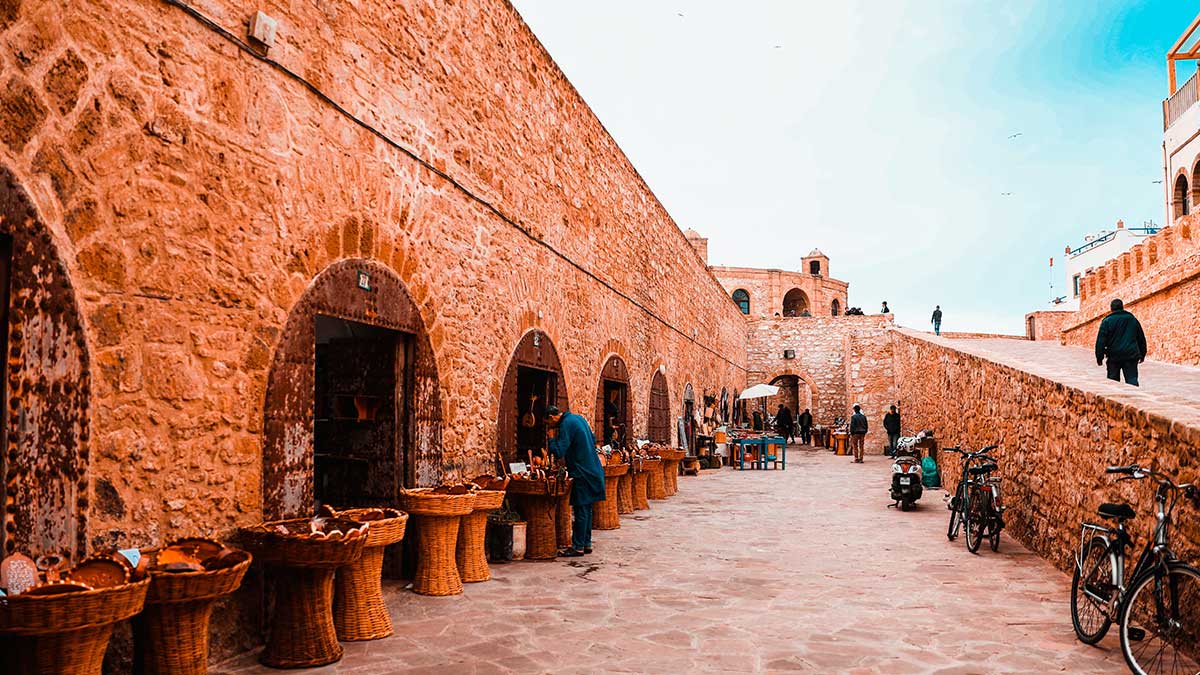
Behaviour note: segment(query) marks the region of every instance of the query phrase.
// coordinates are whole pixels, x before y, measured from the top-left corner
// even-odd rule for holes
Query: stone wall
[[[1127,501],[1140,513],[1133,529],[1143,543],[1153,525],[1153,488],[1145,483],[1115,485],[1103,472],[1106,466],[1136,462],[1156,468],[1185,481],[1196,479],[1200,466],[1200,426],[1172,419],[1155,411],[1148,398],[1120,384],[1105,381],[1069,382],[1049,380],[1006,364],[979,347],[961,343],[950,346],[909,330],[893,330],[896,380],[907,424],[935,430],[941,446],[959,445],[974,450],[995,443],[1004,481],[1004,501],[1008,505],[1007,532],[1063,570],[1070,570],[1082,520],[1096,521],[1095,509],[1104,501]],[[1177,512],[1177,552],[1194,561],[1200,551],[1200,513],[1185,504]],[[958,456],[943,452],[939,459],[943,483],[952,485],[960,475]]]
[[[274,4],[266,8],[279,22],[278,41],[264,61],[179,8],[154,0],[18,2],[0,11],[0,160],[47,229],[44,249],[61,258],[82,318],[87,352],[77,360],[92,376],[84,447],[88,546],[153,545],[178,535],[224,536],[263,517],[264,402],[272,365],[303,369],[280,354],[298,303],[317,294],[319,307],[345,306],[357,321],[381,315],[369,300],[338,301],[361,291],[352,284],[319,281],[330,266],[363,264],[398,282],[417,308],[416,321],[431,354],[422,400],[437,402],[421,441],[437,440],[440,453],[419,468],[420,483],[490,467],[502,378],[522,334],[538,327],[558,346],[572,407],[590,420],[601,366],[614,353],[629,365],[635,429],[646,429],[652,373],[664,365],[673,413],[679,414],[684,386],[710,392],[744,386],[746,323],[636,171],[509,4],[498,0],[444,5],[410,1],[354,6],[325,3]],[[250,8],[231,0],[202,2],[203,13],[235,36],[244,35]],[[301,439],[280,437],[281,446],[294,450]],[[285,387],[279,396],[311,396]]]
[[[1027,314],[1025,318],[1026,333],[1025,338],[1032,340],[1060,340],[1062,328],[1075,316],[1075,312],[1065,311],[1036,311]]]
[[[779,270],[715,266],[710,268],[730,296],[737,289],[746,290],[750,297],[750,318],[771,318],[777,313],[782,314],[785,295],[793,289],[799,289],[807,299],[810,313],[815,317],[831,317],[831,304],[837,300],[840,314],[847,309],[848,283],[827,276]]]
[[[882,416],[896,399],[891,361],[892,347],[888,332],[892,325],[891,315],[867,316],[811,317],[758,319],[749,322],[748,362],[749,384],[768,383],[783,375],[796,375],[808,386],[812,396],[814,421],[818,424],[829,425],[838,417],[849,417],[853,403],[859,403],[870,422],[869,447],[879,446],[887,440],[882,428]],[[795,350],[795,359],[784,359],[785,350]]]
[[[1109,312],[1109,304],[1114,297],[1122,299],[1126,308],[1139,318],[1147,336],[1149,352],[1148,357],[1155,360],[1193,366],[1200,365],[1200,342],[1194,338],[1200,331],[1200,312],[1195,311],[1200,301],[1200,215],[1178,217],[1174,224],[1143,240],[1131,249],[1080,279],[1080,311],[1063,328],[1062,340],[1064,344],[1093,347],[1100,320]]]

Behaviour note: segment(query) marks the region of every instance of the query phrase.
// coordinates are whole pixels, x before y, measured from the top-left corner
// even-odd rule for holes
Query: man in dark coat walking
[[[861,407],[857,404],[853,406],[854,414],[851,416],[849,424],[849,434],[850,448],[853,454],[855,463],[863,463],[864,447],[865,436],[868,432],[868,422],[867,418],[861,411]]]
[[[901,433],[901,419],[899,414],[895,405],[891,405],[889,413],[885,414],[883,420],[883,424],[888,436],[888,456],[895,456],[897,448],[896,445]]]
[[[1126,384],[1138,386],[1138,364],[1144,362],[1147,351],[1147,342],[1139,321],[1129,312],[1123,309],[1123,302],[1119,299],[1113,299],[1110,305],[1111,313],[1101,322],[1096,339],[1095,352],[1098,365],[1102,365],[1107,356],[1107,375],[1109,379],[1119,381],[1123,372]]]
[[[792,415],[790,409],[784,405],[780,404],[775,419],[776,432],[787,441],[794,438],[794,431]]]
[[[570,499],[573,513],[572,546],[559,552],[559,556],[576,557],[592,552],[592,520],[594,503],[606,499],[604,470],[597,455],[594,436],[587,423],[581,416],[550,406],[545,410],[545,418],[548,425],[548,444],[550,452],[565,461],[568,472],[573,480]]]
[[[813,425],[813,416],[807,407],[798,417],[798,424],[801,437],[801,442],[806,445],[811,444],[811,429]]]

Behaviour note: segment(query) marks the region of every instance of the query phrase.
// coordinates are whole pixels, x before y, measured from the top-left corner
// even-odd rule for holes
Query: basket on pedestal
[[[127,583],[112,587],[54,595],[36,595],[24,594],[0,598],[0,672],[15,675],[101,675],[104,656],[115,624],[142,612],[150,580],[145,579],[134,583]]]
[[[631,492],[633,507],[636,510],[643,510],[649,508],[648,495],[648,472],[644,468],[632,472],[632,488]]]
[[[472,512],[476,498],[475,493],[453,494],[434,493],[429,487],[403,491],[401,498],[401,505],[414,521],[417,534],[417,569],[414,577],[412,590],[418,594],[440,596],[460,594],[463,588],[456,561],[457,540],[461,517]]]
[[[336,573],[333,610],[335,628],[340,641],[358,641],[378,639],[390,636],[394,631],[383,599],[381,582],[385,548],[404,539],[409,515],[401,511],[388,508],[357,508],[335,511],[337,517],[371,524],[362,555],[358,561],[339,568]]]
[[[243,530],[248,547],[259,561],[270,567],[270,573],[276,582],[275,615],[271,623],[266,646],[260,657],[261,664],[278,668],[303,668],[329,664],[340,660],[343,650],[337,639],[332,610],[334,571],[361,559],[370,525],[344,519],[321,518],[321,531],[311,531],[315,521],[311,519],[297,519],[269,522]]]
[[[572,545],[573,525],[573,508],[570,503],[571,496],[569,492],[559,497],[556,506],[556,531],[557,547],[561,549]]]
[[[619,477],[627,473],[629,468],[628,464],[609,464],[605,467],[605,499],[594,505],[594,516],[593,528],[600,530],[608,530],[620,528],[619,520],[617,497]]]
[[[508,492],[526,523],[526,539],[525,560],[555,560],[558,549],[558,531],[557,514],[559,501],[569,497],[572,481],[551,477],[547,479],[529,479],[513,478],[508,485]]]
[[[490,580],[490,570],[488,566],[485,545],[487,530],[487,520],[490,513],[502,506],[506,495],[505,490],[478,490],[474,492],[476,499],[472,512],[461,517],[456,548],[456,564],[461,580],[466,583],[481,582]]]
[[[653,500],[659,500],[666,499],[665,487],[662,469],[663,462],[659,459],[648,459],[643,462],[647,475],[647,498]]]
[[[680,449],[662,449],[659,454],[662,461],[662,470],[664,481],[664,491],[666,496],[674,496],[678,491],[678,477],[680,469],[680,464],[686,455],[686,452]]]
[[[149,588],[143,612],[134,619],[135,634],[141,651],[141,671],[146,675],[203,675],[208,672],[209,626],[212,609],[215,602],[237,590],[251,564],[251,555],[236,551],[242,561],[227,568],[190,572],[175,572],[155,571],[151,565]],[[141,552],[152,559],[157,556],[157,549]]]
[[[626,464],[627,470],[616,479],[618,484],[617,493],[617,506],[619,514],[628,514],[634,511],[632,491],[632,486],[633,479],[630,465]]]

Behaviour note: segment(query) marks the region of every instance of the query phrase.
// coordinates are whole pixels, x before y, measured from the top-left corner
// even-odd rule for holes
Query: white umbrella
[[[745,390],[740,394],[739,399],[743,400],[770,397],[779,393],[779,387],[774,386],[767,384],[757,384]]]

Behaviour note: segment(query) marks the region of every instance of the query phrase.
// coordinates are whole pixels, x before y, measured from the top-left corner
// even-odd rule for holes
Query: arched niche
[[[1173,204],[1174,216],[1177,218],[1190,214],[1190,195],[1188,179],[1186,175],[1180,173],[1175,182],[1173,198]]]
[[[545,333],[536,328],[524,333],[510,359],[503,383],[497,422],[497,452],[504,462],[522,461],[529,451],[544,448],[546,443],[544,417],[545,406],[552,404],[565,411],[569,405],[568,391],[562,366],[554,344]]]
[[[627,366],[621,357],[614,354],[607,359],[601,369],[597,389],[597,396],[595,412],[595,431],[597,440],[604,444],[611,444],[615,447],[623,447],[633,439],[630,434],[631,414],[631,397],[630,384]]]
[[[0,474],[5,478],[0,489],[0,514],[4,523],[0,538],[4,554],[19,550],[34,554],[65,550],[76,560],[87,552],[89,403],[90,399],[89,354],[80,312],[67,270],[47,229],[12,173],[0,166],[0,352],[6,355],[0,386],[4,414],[0,418],[0,438],[4,438],[4,452],[0,453]],[[105,495],[115,489],[108,483]]]
[[[647,436],[650,441],[662,444],[669,444],[672,435],[669,391],[666,378],[661,369],[656,369],[651,379]]]
[[[337,501],[365,505],[375,503],[394,504],[400,488],[437,483],[445,471],[441,439],[442,422],[438,376],[432,347],[418,308],[399,277],[390,268],[369,259],[347,259],[332,264],[319,274],[289,313],[271,367],[264,411],[262,486],[264,516],[269,519],[308,516],[322,492]]]
[[[810,304],[808,297],[803,290],[797,288],[793,288],[785,294],[783,301],[782,312],[784,317],[798,317],[809,311]]]

